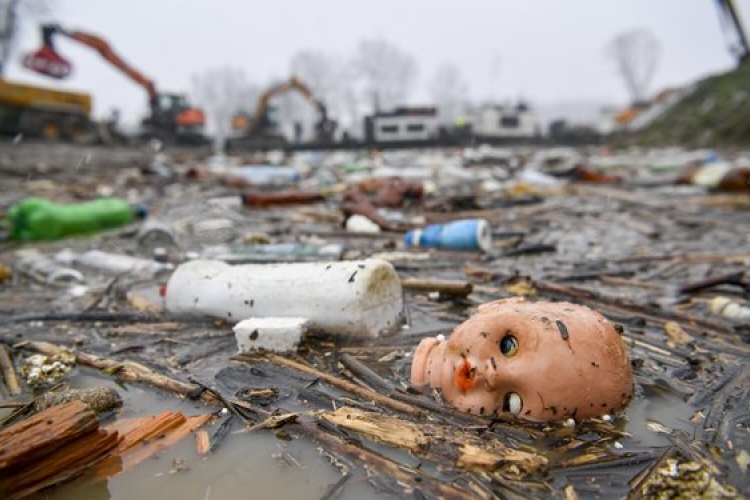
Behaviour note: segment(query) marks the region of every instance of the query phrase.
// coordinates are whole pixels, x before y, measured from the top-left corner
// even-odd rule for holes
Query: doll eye
[[[503,402],[503,412],[515,414],[519,414],[521,412],[523,405],[522,398],[516,392],[510,392],[505,395]]]
[[[499,344],[500,349],[502,354],[508,357],[514,356],[518,350],[518,340],[514,336],[510,335],[505,335],[501,340]]]

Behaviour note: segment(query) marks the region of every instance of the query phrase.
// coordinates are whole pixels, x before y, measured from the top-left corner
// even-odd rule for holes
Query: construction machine
[[[74,142],[85,142],[93,137],[90,116],[92,104],[91,96],[84,93],[74,92],[10,81],[0,78],[0,134],[13,136],[20,135],[27,137],[56,141],[64,140]]]
[[[293,76],[288,80],[275,84],[261,94],[256,104],[254,113],[251,117],[244,113],[237,113],[232,120],[232,130],[238,135],[237,142],[251,142],[255,144],[265,143],[270,147],[284,143],[285,139],[278,130],[278,125],[273,116],[274,109],[271,105],[271,99],[287,91],[296,91],[315,106],[319,115],[315,125],[315,141],[319,143],[331,143],[338,123],[328,117],[327,108],[299,78]]]
[[[204,135],[205,115],[201,109],[192,107],[185,95],[158,91],[155,82],[141,73],[116,54],[107,42],[98,36],[78,31],[67,30],[56,24],[46,24],[41,26],[43,47],[23,58],[23,64],[26,68],[49,77],[59,79],[66,78],[70,73],[71,64],[55,50],[54,37],[60,35],[95,50],[107,61],[144,89],[147,92],[150,114],[141,121],[142,135],[146,138],[157,138],[168,142],[189,143],[203,143],[207,141]]]

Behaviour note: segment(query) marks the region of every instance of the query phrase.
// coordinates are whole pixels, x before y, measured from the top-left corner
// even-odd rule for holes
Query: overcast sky
[[[569,101],[627,102],[628,96],[604,48],[616,33],[638,27],[649,28],[661,42],[661,60],[651,89],[686,83],[707,74],[728,69],[735,63],[729,54],[714,0],[359,0],[58,0],[50,18],[68,28],[90,32],[105,38],[124,59],[155,81],[162,90],[190,92],[191,76],[208,68],[226,66],[243,68],[249,79],[262,83],[289,76],[289,60],[299,50],[310,49],[345,56],[351,55],[362,38],[385,38],[416,58],[420,75],[412,97],[413,104],[429,101],[426,86],[434,70],[445,62],[459,66],[474,99],[524,97],[540,105]],[[89,92],[94,96],[96,116],[101,116],[118,106],[125,120],[132,122],[147,110],[145,92],[89,49],[60,38],[57,49],[74,64],[75,74],[59,86]],[[57,84],[24,70],[18,62],[20,54],[36,49],[41,42],[34,21],[24,24],[15,58],[8,70],[7,77],[35,83]],[[750,17],[750,0],[736,2],[746,22]]]

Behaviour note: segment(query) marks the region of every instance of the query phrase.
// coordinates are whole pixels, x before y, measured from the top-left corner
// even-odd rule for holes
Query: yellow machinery
[[[52,140],[66,139],[76,141],[82,140],[91,129],[90,117],[92,106],[91,96],[85,93],[71,92],[50,88],[12,82],[0,78],[0,132],[7,134],[21,134],[32,137],[41,137]]]
[[[236,114],[232,119],[231,126],[233,131],[238,132],[247,137],[256,137],[268,140],[280,140],[281,137],[272,114],[273,109],[270,103],[271,99],[287,91],[296,91],[309,102],[314,105],[319,115],[318,120],[315,125],[316,140],[323,142],[328,142],[332,141],[337,124],[332,120],[328,116],[326,107],[301,80],[293,76],[288,80],[275,84],[261,94],[256,105],[254,114],[250,116],[243,113]]]

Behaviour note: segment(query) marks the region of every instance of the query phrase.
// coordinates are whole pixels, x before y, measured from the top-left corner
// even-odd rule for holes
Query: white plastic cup
[[[378,258],[354,261],[233,265],[213,260],[196,260],[183,263],[175,270],[167,284],[166,295],[166,308],[174,312],[196,312],[223,318],[233,322],[255,317],[292,317],[309,319],[309,330],[318,330],[337,335],[375,337],[396,332],[402,321],[403,306],[401,282],[397,272],[389,262]]]

